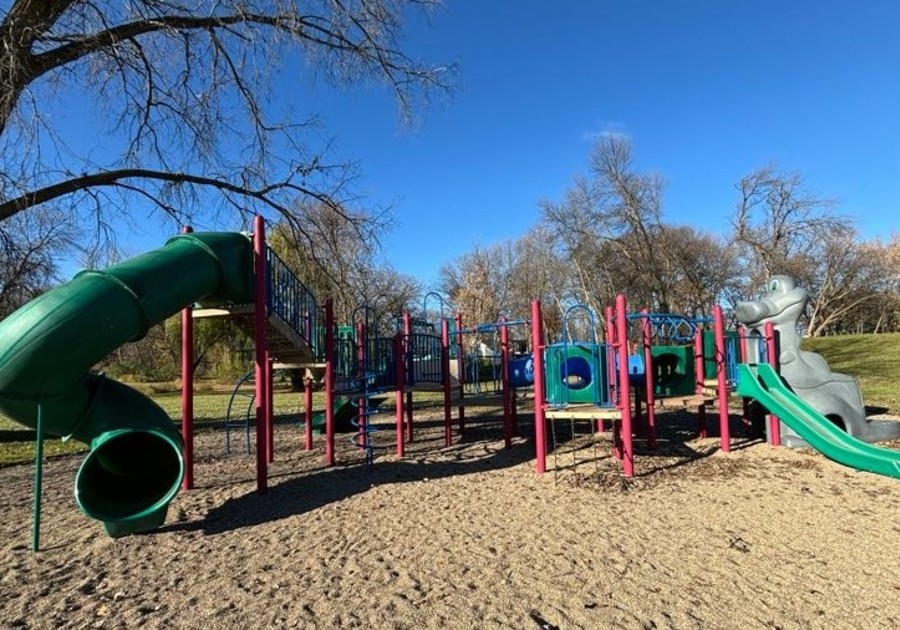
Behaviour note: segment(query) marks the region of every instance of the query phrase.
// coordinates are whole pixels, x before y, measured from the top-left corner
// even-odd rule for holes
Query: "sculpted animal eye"
[[[770,290],[774,292],[778,290],[779,288],[779,281],[775,280],[773,280],[770,285]]]

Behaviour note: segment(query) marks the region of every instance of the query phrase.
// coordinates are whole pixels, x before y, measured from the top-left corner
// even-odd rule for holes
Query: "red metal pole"
[[[313,389],[312,390],[313,379],[307,374],[304,379],[305,391],[305,450],[309,451],[313,449]]]
[[[253,236],[255,283],[255,391],[257,486],[257,493],[263,494],[267,492],[267,437],[265,411],[265,404],[267,393],[265,387],[265,380],[267,356],[266,345],[267,307],[267,279],[266,246],[264,231],[264,219],[257,215],[254,220],[254,232]]]
[[[655,403],[655,389],[652,350],[652,328],[648,309],[644,308],[641,312],[642,316],[642,335],[643,355],[645,374],[645,392],[647,411],[647,420],[648,426],[647,445],[649,449],[655,449],[656,445],[656,436],[655,413],[654,405]]]
[[[619,389],[622,400],[621,414],[622,418],[623,466],[624,475],[631,478],[634,474],[634,458],[632,438],[631,408],[629,398],[628,375],[627,319],[627,305],[625,295],[620,293],[616,297],[616,325],[619,344],[618,359]]]
[[[776,334],[773,322],[767,322],[764,326],[764,333],[767,346],[767,353],[769,362],[777,372],[779,368]],[[781,423],[775,414],[768,415],[772,446],[781,446]]]
[[[325,453],[326,465],[333,466],[335,462],[334,400],[334,373],[335,345],[335,325],[332,299],[328,298],[325,305],[325,373],[324,377],[325,401]]]
[[[182,485],[182,489],[186,491],[194,488],[194,469],[193,392],[193,328],[192,307],[189,306],[182,310],[182,417],[182,432],[184,447],[183,451],[185,471]],[[184,226],[183,233],[189,233],[193,231],[190,226]]]
[[[531,306],[531,324],[534,377],[535,434],[536,454],[536,472],[542,475],[546,470],[546,462],[547,440],[545,420],[544,365],[543,361],[544,339],[541,305],[540,300],[533,300]]]
[[[730,434],[726,367],[727,353],[725,345],[724,319],[721,305],[715,305],[713,309],[715,348],[715,360],[717,375],[717,386],[720,426],[720,447],[723,452],[730,452]]]
[[[357,341],[358,375],[360,378],[360,385],[364,390],[367,386],[367,380],[368,376],[366,373],[367,368],[366,353],[366,330],[364,322],[361,320],[357,322]],[[358,446],[363,447],[366,445],[367,417],[366,411],[367,401],[361,397],[357,399],[357,411],[358,433],[357,442]]]
[[[465,370],[465,361],[463,339],[462,335],[463,325],[462,314],[458,313],[456,317],[457,331],[457,358],[458,364],[457,366],[459,389],[458,416],[459,420],[459,432],[462,434],[465,422],[465,402],[464,398]]]
[[[705,387],[703,343],[703,333],[702,328],[698,327],[694,337],[694,349],[696,393],[705,397]],[[707,427],[706,406],[705,402],[701,402],[698,406],[698,437],[703,438],[707,438]]]
[[[412,352],[411,319],[410,313],[406,311],[403,316],[404,350],[401,363],[405,382],[407,374],[407,368],[412,372],[411,353]],[[413,390],[410,388],[406,393],[406,405],[407,441],[412,442],[414,438],[413,427]],[[410,374],[409,383],[404,383],[411,386],[414,382],[414,374]]]
[[[396,451],[397,457],[403,457],[405,440],[404,433],[404,394],[403,371],[403,334],[398,332],[394,338],[395,376],[396,385],[395,394],[395,402],[396,410],[395,414],[396,430]]]
[[[445,446],[448,447],[452,445],[452,410],[449,362],[449,324],[447,319],[441,319],[441,326],[442,356],[442,374],[444,401],[445,439]]]
[[[511,447],[512,433],[512,413],[511,411],[509,362],[510,360],[509,337],[508,327],[506,323],[506,318],[501,318],[500,341],[501,376],[504,416],[504,440],[506,449]]]

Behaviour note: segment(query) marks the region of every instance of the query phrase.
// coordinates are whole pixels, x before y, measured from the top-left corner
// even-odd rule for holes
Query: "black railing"
[[[312,294],[273,250],[267,248],[267,304],[270,315],[277,316],[304,340],[316,355],[317,351],[316,337],[318,314],[316,301]]]
[[[435,335],[419,334],[411,334],[408,338],[406,365],[406,380],[408,385],[415,385],[421,383],[443,383],[442,357],[442,347],[441,338]]]

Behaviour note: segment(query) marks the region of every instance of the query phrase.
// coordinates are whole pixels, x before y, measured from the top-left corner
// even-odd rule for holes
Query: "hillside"
[[[851,374],[859,379],[865,403],[870,407],[885,407],[889,413],[900,416],[900,333],[871,335],[852,335],[805,339],[802,345],[803,349],[821,354],[828,362],[833,371]]]

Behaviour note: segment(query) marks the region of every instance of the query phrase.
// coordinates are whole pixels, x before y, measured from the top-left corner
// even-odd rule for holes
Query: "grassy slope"
[[[828,362],[833,371],[851,374],[859,380],[866,405],[887,408],[889,413],[900,416],[900,333],[874,335],[852,335],[803,340],[803,349],[821,354]]]

